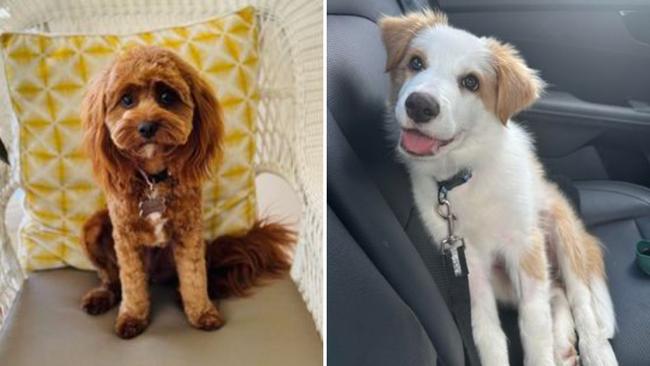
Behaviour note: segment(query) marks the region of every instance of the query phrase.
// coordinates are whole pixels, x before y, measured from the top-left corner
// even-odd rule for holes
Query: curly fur
[[[207,255],[209,288],[210,297],[217,298],[223,298],[231,296],[243,296],[248,295],[251,288],[270,279],[282,276],[290,269],[291,262],[288,254],[292,244],[296,241],[295,233],[280,224],[259,220],[245,236],[224,236],[217,239],[208,245]]]
[[[82,307],[90,314],[101,314],[121,301],[115,331],[121,338],[133,338],[148,326],[150,303],[147,284],[151,281],[177,280],[184,310],[190,323],[199,329],[212,330],[222,327],[224,320],[208,295],[243,294],[262,279],[278,276],[289,268],[288,247],[294,243],[294,233],[278,224],[258,224],[249,232],[240,237],[223,237],[208,245],[202,238],[201,183],[210,175],[210,167],[220,158],[223,133],[223,114],[212,90],[195,69],[173,53],[157,47],[139,47],[130,50],[117,58],[92,84],[82,105],[82,121],[85,128],[85,147],[92,161],[95,174],[106,195],[108,209],[96,212],[84,226],[82,241],[86,253],[98,271],[101,285],[87,293],[82,300]],[[164,212],[141,216],[139,203],[152,196],[165,201]],[[168,178],[149,186],[146,176],[168,171]],[[158,127],[153,135],[147,136],[140,130],[146,122]]]

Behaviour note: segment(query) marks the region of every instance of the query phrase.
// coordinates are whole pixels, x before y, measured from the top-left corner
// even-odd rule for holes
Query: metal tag
[[[165,204],[164,199],[160,198],[147,198],[144,200],[139,202],[139,213],[141,217],[146,217],[152,214],[157,213],[162,214],[166,208]]]
[[[459,253],[459,249],[464,248],[465,244],[465,239],[455,236],[444,239],[441,243],[442,249],[446,256],[448,256],[451,261],[452,268],[454,273],[454,276],[458,277],[464,275],[463,267]]]

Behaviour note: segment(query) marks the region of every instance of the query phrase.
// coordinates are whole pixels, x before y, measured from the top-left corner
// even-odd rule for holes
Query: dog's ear
[[[223,112],[212,88],[208,82],[201,78],[197,71],[183,61],[178,59],[179,67],[183,72],[184,77],[190,86],[192,98],[195,105],[192,130],[186,142],[176,154],[175,173],[182,182],[198,183],[210,175],[214,161],[221,157],[223,137],[224,133]]]
[[[404,16],[392,17],[384,17],[379,20],[379,25],[382,35],[382,39],[387,53],[386,72],[391,71],[397,67],[405,55],[411,41],[416,34],[424,28],[439,24],[443,25],[447,25],[447,18],[445,14],[440,12],[430,10],[426,10],[422,12],[415,12]]]
[[[127,179],[130,169],[129,161],[122,156],[110,138],[110,133],[105,123],[106,113],[105,96],[106,92],[105,88],[109,73],[109,68],[93,80],[81,104],[81,121],[84,129],[83,144],[86,152],[92,162],[94,173],[99,184],[109,191],[116,191],[129,182]]]
[[[504,125],[507,123],[508,119],[530,105],[537,100],[543,91],[545,84],[542,79],[538,76],[536,71],[529,68],[516,49],[511,44],[503,43],[489,37],[486,41],[492,55],[492,61],[496,76],[496,115]]]

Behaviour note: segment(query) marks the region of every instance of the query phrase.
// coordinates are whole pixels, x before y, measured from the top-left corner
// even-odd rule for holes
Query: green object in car
[[[637,243],[637,247],[636,252],[637,263],[640,269],[647,274],[650,275],[650,241],[646,240],[642,240]]]

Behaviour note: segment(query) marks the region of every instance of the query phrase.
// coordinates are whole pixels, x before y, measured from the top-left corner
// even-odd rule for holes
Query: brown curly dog
[[[280,224],[258,221],[250,231],[241,237],[223,237],[207,244],[202,238],[201,183],[210,173],[209,167],[221,154],[221,142],[223,135],[223,118],[220,106],[209,84],[202,80],[197,71],[172,52],[156,47],[138,47],[130,50],[117,58],[93,83],[83,102],[81,118],[85,129],[85,147],[92,161],[95,174],[106,195],[108,209],[99,211],[90,218],[84,227],[82,243],[101,280],[101,285],[89,291],[82,300],[83,310],[92,315],[105,313],[122,299],[114,330],[121,338],[132,338],[143,332],[148,324],[150,307],[148,285],[150,281],[177,280],[185,313],[190,323],[199,329],[213,330],[223,326],[224,319],[209,298],[248,294],[247,290],[264,279],[282,276],[290,267],[290,248],[295,241],[295,233]]]

